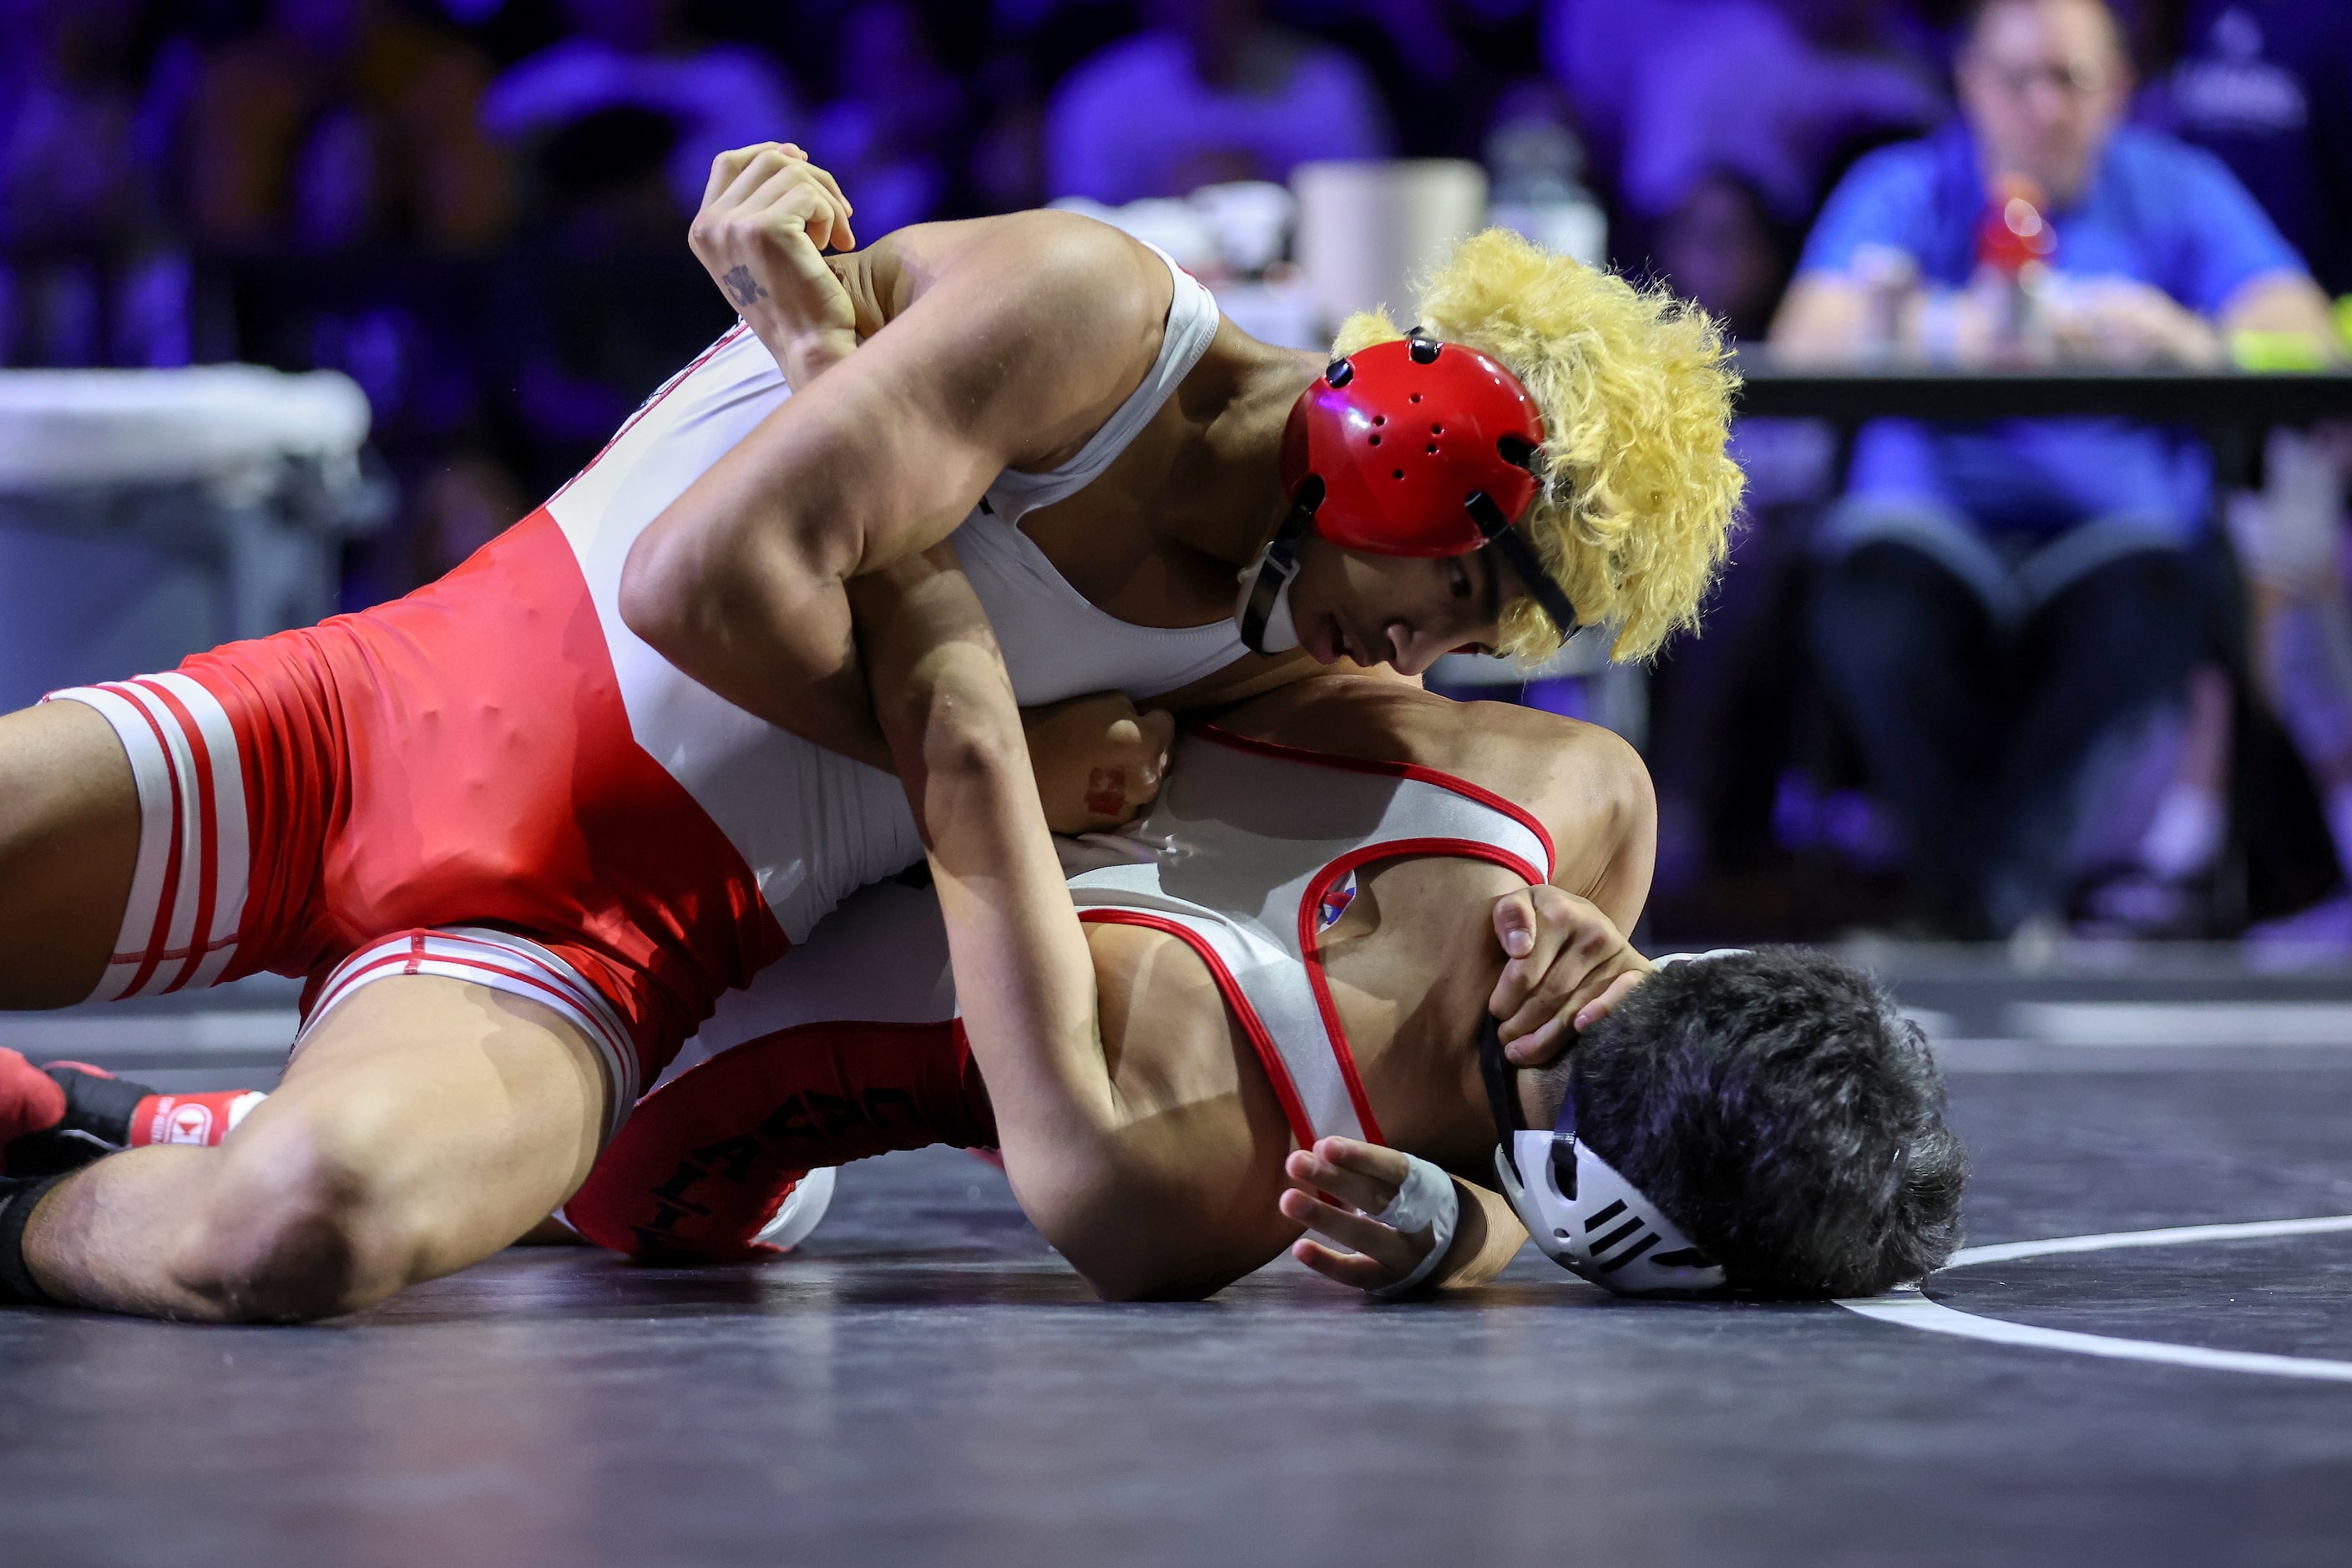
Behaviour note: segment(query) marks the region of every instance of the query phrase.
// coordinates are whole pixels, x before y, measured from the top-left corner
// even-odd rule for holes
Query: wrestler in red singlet
[[[476,981],[552,1005],[584,1031],[604,1059],[615,1123],[725,990],[745,984],[856,887],[917,862],[922,852],[898,781],[759,721],[679,673],[621,623],[617,585],[632,543],[671,501],[790,394],[768,351],[740,326],[648,401],[594,462],[547,503],[442,580],[392,605],[189,658],[176,672],[54,694],[98,708],[121,738],[136,772],[143,826],[134,884],[113,958],[92,999],[165,992],[266,971],[308,976],[305,1030],[360,985],[392,973],[435,973]],[[1177,287],[1153,372],[1073,461],[1049,473],[1005,473],[955,538],[968,572],[997,621],[1021,700],[1034,704],[1112,688],[1139,698],[1174,689],[1244,655],[1232,623],[1174,630],[1129,626],[1088,605],[1015,526],[1021,515],[1082,489],[1121,451],[1206,350],[1218,321],[1207,290],[1171,266]]]

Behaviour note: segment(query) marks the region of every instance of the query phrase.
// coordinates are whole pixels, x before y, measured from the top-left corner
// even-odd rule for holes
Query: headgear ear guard
[[[1522,1129],[1495,1019],[1486,1019],[1480,1045],[1481,1063],[1502,1142],[1496,1152],[1496,1166],[1503,1194],[1542,1252],[1590,1282],[1623,1295],[1691,1295],[1723,1289],[1727,1272],[1709,1258],[1638,1189],[1576,1136],[1576,1099],[1572,1077],[1552,1132]]]
[[[1391,556],[1441,557],[1465,554],[1492,543],[1566,639],[1580,627],[1572,604],[1528,541],[1512,528],[1539,488],[1530,465],[1546,435],[1539,412],[1516,376],[1493,358],[1465,345],[1443,343],[1416,327],[1405,340],[1374,345],[1333,362],[1294,404],[1282,443],[1282,479],[1292,506],[1270,543],[1241,575],[1243,588],[1236,616],[1244,643],[1258,653],[1284,651],[1299,644],[1287,597],[1309,530],[1343,548]]]

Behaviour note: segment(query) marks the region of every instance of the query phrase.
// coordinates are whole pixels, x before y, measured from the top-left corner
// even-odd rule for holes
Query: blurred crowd
[[[634,405],[733,319],[683,244],[714,153],[761,139],[799,141],[840,177],[863,233],[1076,198],[1114,205],[1290,174],[1315,160],[1444,157],[1484,163],[1498,213],[1599,208],[1610,262],[1698,299],[1740,340],[1812,357],[2322,363],[2338,352],[2326,301],[2352,289],[2352,7],[2332,0],[0,0],[0,364],[161,366],[224,360],[346,371],[367,393],[403,501],[396,524],[352,548],[345,601],[373,603],[444,572],[576,470]],[[1880,421],[1850,443],[1806,424],[1751,421],[1737,431],[1753,514],[1709,634],[1656,670],[1644,722],[1665,820],[1656,919],[1703,934],[1819,936],[1854,923],[1978,938],[2063,927],[2182,936],[2262,931],[2352,946],[2352,632],[2338,529],[2343,444],[2325,433],[2275,438],[2249,490],[2220,489],[2196,435],[2073,420],[1950,432]]]

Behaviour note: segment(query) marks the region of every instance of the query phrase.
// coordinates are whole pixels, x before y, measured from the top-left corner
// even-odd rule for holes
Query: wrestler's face
[[[1294,621],[1304,647],[1322,664],[1348,658],[1367,666],[1386,662],[1408,676],[1423,673],[1439,656],[1466,645],[1490,645],[1496,639],[1501,611],[1516,586],[1489,550],[1456,557],[1417,558],[1374,555],[1349,551],[1311,535],[1302,548],[1300,571],[1290,594]]]

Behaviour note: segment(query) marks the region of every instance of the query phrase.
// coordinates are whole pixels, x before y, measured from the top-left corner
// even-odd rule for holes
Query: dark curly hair
[[[1644,983],[1547,1075],[1573,1074],[1580,1135],[1725,1268],[1733,1289],[1744,1294],[1801,1299],[1872,1294],[1922,1277],[1948,1259],[1960,1239],[1958,1207],[1969,1168],[1963,1146],[1943,1122],[1944,1083],[1922,1037],[1873,977],[1821,952],[1787,948],[1666,966]]]

